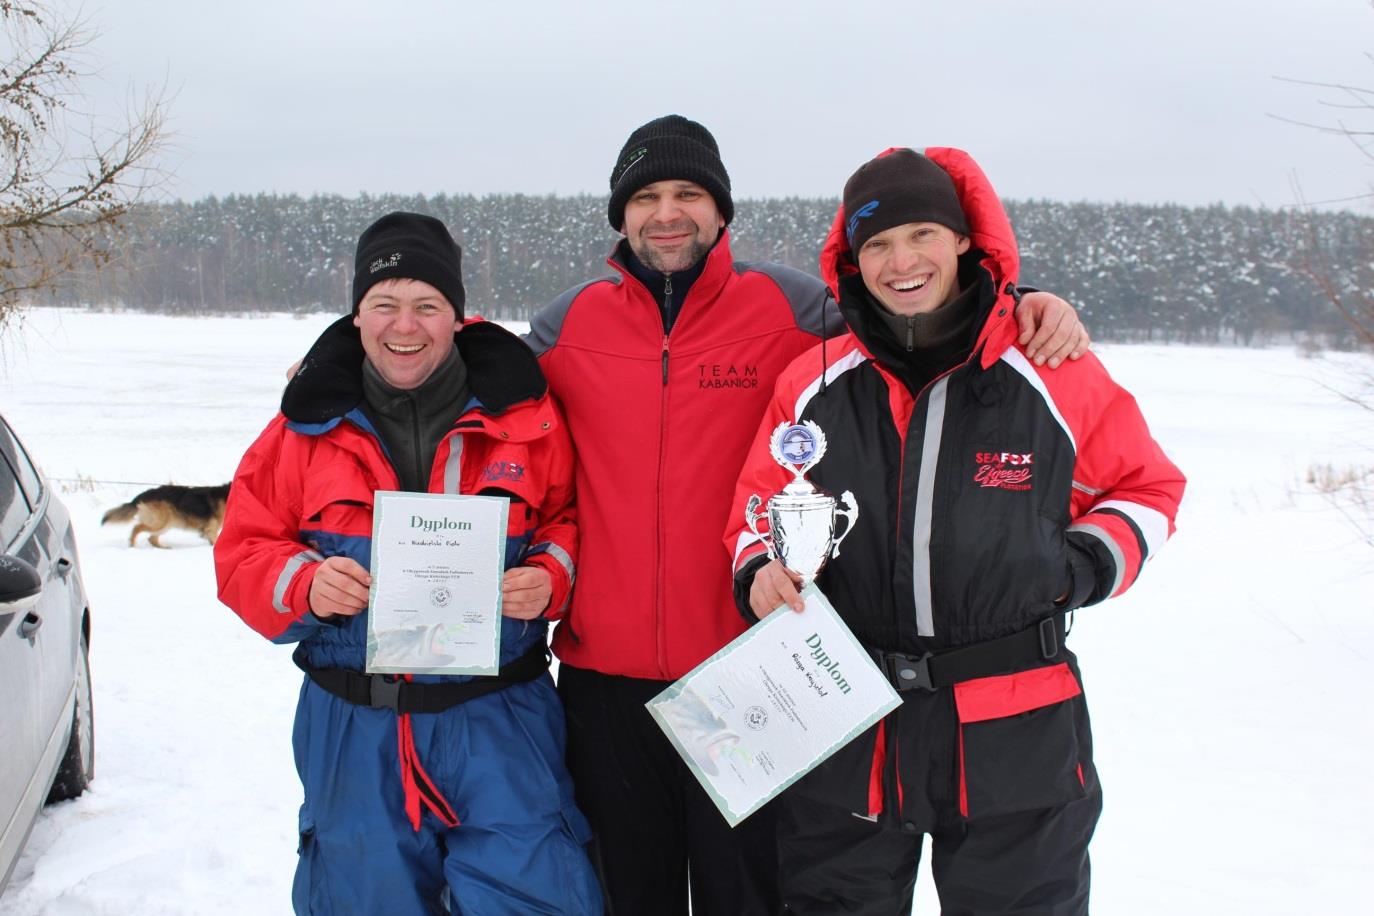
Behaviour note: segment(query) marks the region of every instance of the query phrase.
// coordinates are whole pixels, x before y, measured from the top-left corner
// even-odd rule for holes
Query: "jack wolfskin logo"
[[[1033,453],[1001,452],[977,452],[975,456],[975,463],[978,467],[972,479],[982,488],[998,488],[1011,491],[1026,491],[1031,489]]]
[[[369,263],[369,273],[374,274],[380,270],[397,266],[402,258],[402,252],[396,252],[385,258],[378,258]]]
[[[495,461],[490,463],[483,468],[482,479],[487,482],[492,482],[504,480],[517,481],[523,480],[525,472],[524,465],[512,462]]]

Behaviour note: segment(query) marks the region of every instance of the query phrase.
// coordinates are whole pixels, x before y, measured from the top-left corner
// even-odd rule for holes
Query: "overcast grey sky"
[[[610,168],[629,130],[654,116],[676,112],[706,123],[718,139],[737,196],[836,195],[852,169],[887,145],[959,145],[976,155],[1003,197],[1287,206],[1295,171],[1309,200],[1349,197],[1374,185],[1374,169],[1347,141],[1279,122],[1269,115],[1333,122],[1341,113],[1320,105],[1339,94],[1275,80],[1282,76],[1374,87],[1374,13],[1366,0],[1098,0],[870,0],[605,3],[311,0],[86,0],[86,11],[102,35],[93,49],[112,93],[164,80],[174,92],[173,126],[179,138],[171,195],[187,199],[232,192],[604,193]]]

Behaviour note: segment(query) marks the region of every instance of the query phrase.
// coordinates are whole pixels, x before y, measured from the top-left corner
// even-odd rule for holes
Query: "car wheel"
[[[81,651],[77,671],[76,698],[70,739],[56,777],[47,799],[47,803],[76,798],[82,794],[94,777],[94,729],[91,682],[90,678],[87,640],[83,632],[80,645]]]

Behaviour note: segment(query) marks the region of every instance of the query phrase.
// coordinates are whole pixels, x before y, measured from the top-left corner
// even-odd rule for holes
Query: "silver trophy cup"
[[[857,503],[851,491],[846,490],[838,500],[805,479],[804,475],[822,459],[827,447],[825,435],[815,423],[809,420],[798,424],[780,424],[770,437],[770,450],[775,460],[794,474],[794,480],[767,501],[766,510],[761,510],[764,501],[756,494],[750,496],[745,509],[745,520],[750,530],[766,545],[770,557],[781,560],[784,566],[801,577],[803,586],[812,583],[830,557],[839,557],[839,544],[853,529],[858,516]],[[767,516],[768,533],[759,532],[758,521]],[[836,536],[836,516],[846,520],[843,530]]]

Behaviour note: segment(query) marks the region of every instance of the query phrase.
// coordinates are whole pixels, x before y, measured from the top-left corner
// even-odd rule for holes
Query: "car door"
[[[35,612],[39,618],[34,643],[38,653],[38,683],[37,736],[40,752],[63,740],[70,721],[70,706],[80,645],[80,624],[84,602],[76,570],[74,539],[70,535],[70,517],[63,503],[53,497],[27,452],[4,421],[0,419],[0,453],[18,478],[20,488],[34,514],[26,541],[13,547],[16,555],[35,566],[43,580],[43,592]]]
[[[18,811],[21,799],[28,788],[39,759],[38,697],[40,656],[35,641],[24,635],[26,613],[20,612],[0,617],[0,875],[3,875],[9,845],[16,844],[26,830],[32,811]],[[17,478],[7,460],[0,456],[0,551],[7,553],[30,531],[31,511]]]

